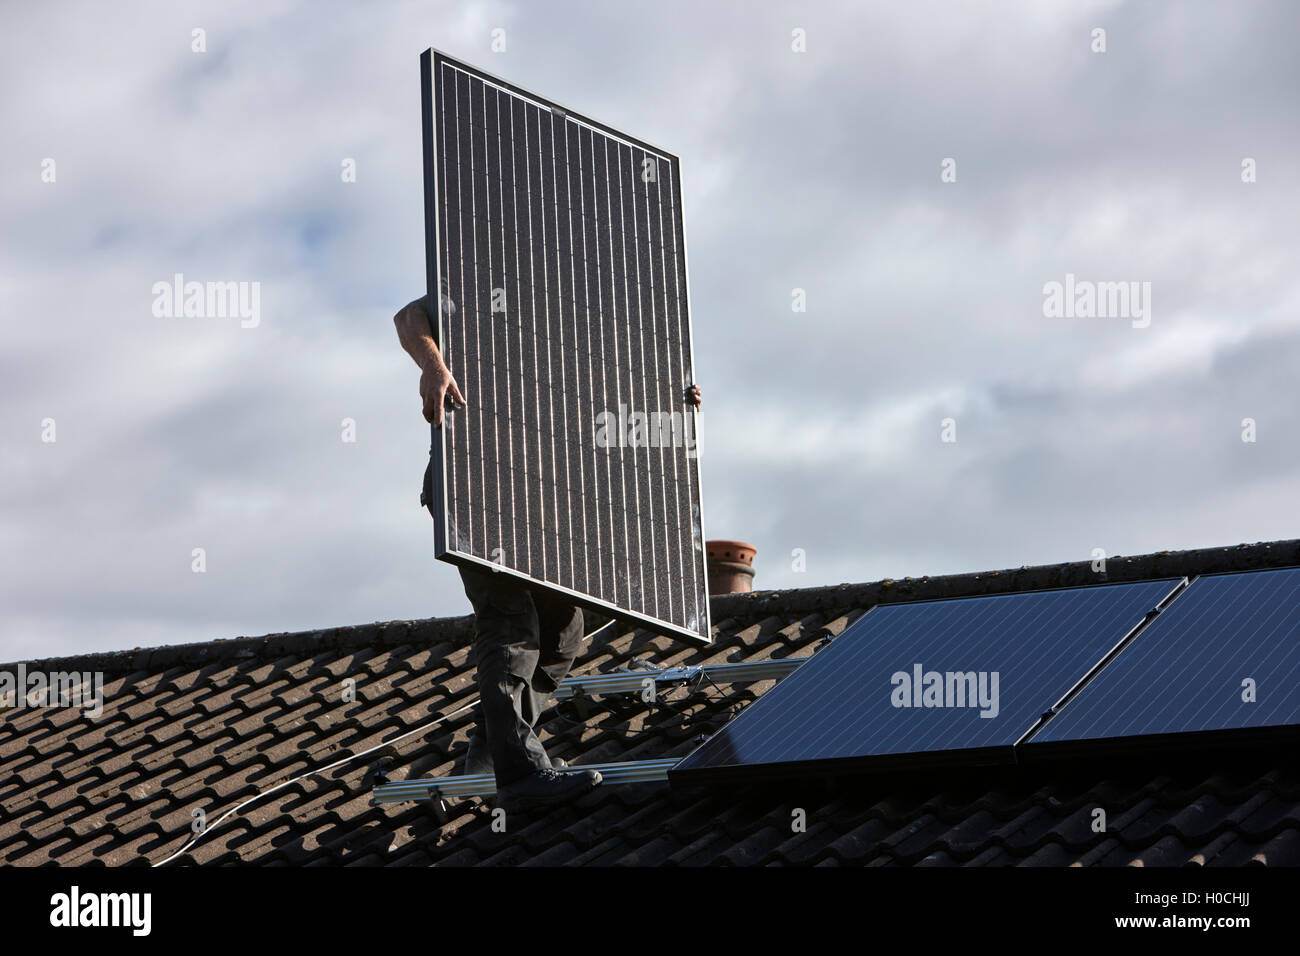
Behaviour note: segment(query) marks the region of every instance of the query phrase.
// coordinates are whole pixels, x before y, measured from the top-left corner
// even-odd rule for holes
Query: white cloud
[[[415,501],[428,443],[411,362],[398,348],[390,315],[424,285],[417,53],[432,44],[682,155],[699,380],[704,388],[706,530],[758,544],[759,586],[794,586],[1080,558],[1100,541],[1113,553],[1285,537],[1297,472],[1292,372],[1296,355],[1300,187],[1285,171],[1297,150],[1295,16],[1289,5],[1139,3],[762,7],[747,4],[589,5],[346,3],[138,4],[133,16],[94,2],[16,5],[0,38],[0,217],[0,448],[0,591],[5,609],[0,659],[467,612],[456,573],[432,561],[430,521]],[[1043,318],[1041,286],[1068,273],[1097,280],[1151,280],[1157,309],[1150,329]],[[261,282],[263,323],[153,318],[150,286],[174,275]],[[1087,52],[1091,26],[1108,28],[1110,53]],[[957,445],[938,442],[939,419],[958,419]],[[1241,157],[1258,158],[1259,183],[1239,182]],[[957,157],[958,183],[939,183],[939,160]],[[209,573],[190,573],[191,548],[208,548]],[[808,550],[808,574],[788,570],[790,548]],[[1258,419],[1260,442],[1243,445],[1238,422]],[[490,29],[506,28],[509,53],[490,53]],[[790,52],[791,27],[808,29],[808,53]],[[339,441],[341,418],[357,419],[358,444]],[[208,53],[189,51],[192,27],[207,28]],[[57,419],[58,444],[39,442],[44,417]],[[789,311],[794,286],[808,290],[808,313]],[[339,181],[342,158],[357,160],[358,183]],[[40,182],[42,158],[57,160],[58,183]]]

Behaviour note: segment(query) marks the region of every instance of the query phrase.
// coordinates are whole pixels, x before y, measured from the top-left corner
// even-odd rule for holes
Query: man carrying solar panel
[[[516,810],[564,803],[588,792],[601,781],[599,772],[578,770],[559,772],[545,751],[534,730],[551,694],[570,670],[583,641],[583,613],[551,592],[533,588],[509,575],[461,565],[462,584],[475,612],[474,655],[482,716],[471,735],[465,774],[495,774],[500,805]],[[460,408],[467,404],[434,339],[427,295],[408,304],[393,317],[401,345],[421,369],[420,391],[425,419],[440,428],[445,404]],[[432,506],[431,466],[426,471],[422,503]],[[702,399],[698,386],[691,386],[685,397],[698,408]],[[454,313],[456,306],[445,293],[440,298],[445,317]]]

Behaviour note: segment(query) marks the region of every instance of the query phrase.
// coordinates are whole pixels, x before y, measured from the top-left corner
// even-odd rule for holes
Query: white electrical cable
[[[313,775],[320,774],[374,752],[434,726],[477,705],[480,699],[476,698],[469,703],[424,725],[403,733],[361,752],[350,755],[325,766],[305,773],[276,785],[249,798],[227,811],[210,826],[206,827],[179,850],[165,859],[153,864],[154,868],[162,866],[186,852],[219,826],[221,822],[250,804],[286,787]]]

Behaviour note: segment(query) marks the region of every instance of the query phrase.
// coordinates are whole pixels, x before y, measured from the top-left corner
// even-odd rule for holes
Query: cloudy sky
[[[682,156],[697,373],[705,394],[702,434],[706,534],[755,543],[760,587],[794,587],[974,570],[1294,537],[1299,534],[1300,204],[1299,7],[1288,2],[732,3],[175,2],[107,4],[57,1],[7,6],[0,42],[0,572],[0,661],[468,612],[455,570],[433,560],[431,522],[416,500],[428,446],[413,363],[398,347],[391,314],[424,288],[418,53],[433,45]],[[155,317],[152,286],[174,276],[260,283],[260,322]],[[1045,316],[1044,284],[1077,281],[1150,283],[1149,325],[1123,316]],[[342,419],[356,420],[356,442],[341,441]],[[206,572],[192,572],[193,549],[205,549]],[[792,309],[793,289],[806,290],[806,312]]]

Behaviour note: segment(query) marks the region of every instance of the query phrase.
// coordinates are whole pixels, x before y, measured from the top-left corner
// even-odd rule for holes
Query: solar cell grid
[[[1141,623],[1148,612],[1170,596],[1179,581],[1164,580],[960,599],[877,606],[684,759],[669,775],[679,780],[740,775],[788,775],[889,761],[892,765],[945,758],[983,763],[1012,762],[1014,746],[1031,730],[1042,713],[1062,700],[1083,677]]]
[[[1300,725],[1300,568],[1199,577],[1029,741],[1028,747],[1091,740],[1113,740]]]
[[[693,381],[677,159],[569,111],[558,113],[542,100],[433,52],[426,85],[429,137],[426,172],[431,214],[431,282],[444,280],[458,308],[453,317],[440,316],[440,346],[469,403],[433,435],[441,457],[443,519],[438,556],[459,563],[492,562],[503,571],[563,591],[581,602],[700,641],[709,638],[698,461],[680,429],[678,445],[648,448],[613,429],[614,446],[601,448],[596,427],[601,414],[672,412],[693,422],[682,392]]]

